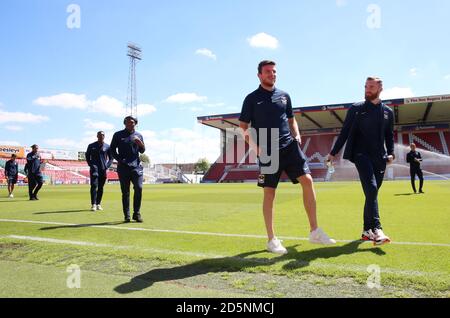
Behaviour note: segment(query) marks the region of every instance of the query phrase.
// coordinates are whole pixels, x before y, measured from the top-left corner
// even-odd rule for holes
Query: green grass
[[[121,197],[119,185],[106,186],[102,212],[89,212],[89,188],[85,186],[43,187],[39,201],[28,202],[25,188],[17,189],[15,199],[0,198],[0,219],[22,220],[76,224],[76,226],[60,224],[0,222],[0,282],[3,287],[0,296],[9,297],[35,296],[52,297],[244,297],[321,297],[450,297],[450,246],[405,245],[395,244],[379,247],[355,241],[329,246],[313,245],[304,240],[287,239],[283,242],[289,251],[289,255],[279,256],[265,252],[265,238],[221,236],[154,231],[129,231],[117,229],[93,227],[92,225],[180,231],[187,231],[265,236],[261,207],[262,191],[253,184],[222,184],[218,185],[145,185],[142,208],[143,224],[122,224]],[[379,199],[381,218],[385,231],[396,242],[408,242],[450,244],[450,207],[449,203],[450,182],[426,182],[425,195],[411,195],[409,182],[386,182],[382,187]],[[339,240],[357,241],[362,231],[362,210],[364,198],[359,183],[316,183],[319,224],[331,236]],[[278,237],[307,237],[309,228],[301,200],[301,187],[282,183],[277,194],[275,224]],[[66,269],[71,264],[79,264],[83,273],[83,287],[78,292],[65,287]],[[105,244],[105,246],[81,246],[15,239],[11,235]],[[366,269],[371,263],[381,267],[381,290],[367,289],[366,282],[370,274]]]

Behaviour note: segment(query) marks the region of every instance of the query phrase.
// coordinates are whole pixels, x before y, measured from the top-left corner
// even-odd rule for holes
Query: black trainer
[[[133,216],[133,220],[137,221],[135,222],[142,223],[143,221],[143,220],[140,214],[138,213],[134,213]]]

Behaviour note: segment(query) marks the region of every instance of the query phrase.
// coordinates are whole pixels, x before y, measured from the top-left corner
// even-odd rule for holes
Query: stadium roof
[[[396,125],[400,126],[411,125],[429,125],[450,122],[450,95],[442,95],[419,97],[384,100],[385,103],[394,110],[395,114]],[[298,107],[293,109],[296,118],[299,124],[301,131],[311,131],[316,130],[341,128],[347,111],[353,103],[347,103],[343,104],[338,104]],[[239,126],[239,112],[232,114],[223,114],[198,117],[198,122],[208,126],[223,130]]]

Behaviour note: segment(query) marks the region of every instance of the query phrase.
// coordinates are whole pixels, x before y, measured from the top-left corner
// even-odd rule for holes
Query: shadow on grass
[[[125,222],[121,221],[118,221],[114,222],[106,222],[100,223],[84,224],[64,225],[62,225],[47,227],[40,228],[40,230],[45,231],[49,230],[66,229],[83,228],[99,226],[109,226],[122,224]]]
[[[22,202],[31,201],[28,199],[0,199],[0,203],[13,203]]]
[[[70,213],[87,212],[93,212],[88,209],[85,209],[81,210],[74,210],[58,211],[38,212],[32,213],[37,215],[50,214],[55,214]]]
[[[414,193],[406,193],[402,194],[396,194],[393,196],[412,196],[416,194]]]
[[[298,245],[293,246],[288,248],[289,254],[271,258],[258,258],[249,256],[265,253],[266,250],[255,251],[240,254],[235,256],[212,259],[206,259],[189,264],[171,268],[165,268],[155,269],[143,274],[134,277],[128,282],[118,286],[114,290],[121,294],[127,294],[143,290],[158,282],[173,281],[210,273],[227,272],[238,272],[248,268],[253,268],[261,266],[270,266],[280,262],[291,261],[281,267],[285,270],[293,270],[309,266],[312,261],[319,259],[327,259],[357,253],[373,253],[377,255],[385,255],[386,253],[379,248],[370,248],[364,249],[358,248],[364,241],[354,241],[342,246],[337,246],[327,247],[306,251],[298,251],[295,249]]]

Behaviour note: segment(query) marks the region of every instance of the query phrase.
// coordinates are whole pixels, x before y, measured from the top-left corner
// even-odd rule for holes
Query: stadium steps
[[[411,133],[412,141],[417,143],[423,146],[424,147],[428,150],[439,154],[443,154],[443,152],[439,150],[434,146],[429,143],[418,136]]]
[[[445,134],[445,132],[441,131],[439,133],[439,137],[443,146],[444,154],[448,156],[450,155],[448,145],[449,147],[449,144],[446,139]]]

